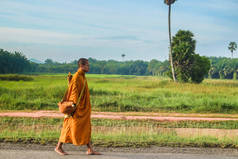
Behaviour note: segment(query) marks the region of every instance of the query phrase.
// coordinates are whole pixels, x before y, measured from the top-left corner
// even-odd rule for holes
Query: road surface
[[[45,146],[39,145],[32,145],[0,143],[0,159],[62,159],[120,159],[214,159],[238,159],[238,151],[235,149],[206,148],[176,148],[162,147],[140,148],[104,148],[96,147],[97,150],[103,153],[103,155],[97,156],[89,156],[85,154],[86,147],[77,147],[70,144],[65,145],[65,149],[70,155],[65,156],[61,156],[54,152],[54,145]]]
[[[52,151],[23,150],[19,151],[13,150],[0,150],[0,159],[62,159],[113,159],[237,159],[238,157],[238,156],[234,156],[230,155],[229,156],[225,155],[220,155],[212,154],[214,155],[208,154],[191,154],[171,153],[120,153],[118,152],[114,153],[108,152],[104,152],[104,155],[96,156],[88,156],[84,154],[82,153],[84,152],[70,152],[70,155],[64,156],[60,156],[55,153]]]

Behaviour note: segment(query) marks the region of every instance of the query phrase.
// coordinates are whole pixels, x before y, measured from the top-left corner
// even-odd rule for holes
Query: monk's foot
[[[60,155],[68,155],[68,153],[64,152],[63,149],[59,148],[55,148],[55,152],[59,154]]]
[[[93,151],[87,151],[86,154],[89,155],[103,155],[101,153]]]

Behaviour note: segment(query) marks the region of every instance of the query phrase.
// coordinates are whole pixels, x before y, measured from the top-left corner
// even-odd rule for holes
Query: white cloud
[[[159,57],[163,59],[167,58],[168,50],[167,8],[162,0],[149,2],[145,1],[112,1],[108,2],[101,0],[97,1],[63,0],[51,1],[53,0],[35,0],[34,2],[28,3],[21,1],[16,1],[9,0],[5,1],[0,1],[1,10],[0,11],[0,41],[3,48],[6,43],[8,48],[16,48],[17,50],[23,48],[28,52],[47,52],[50,56],[54,54],[63,58],[71,52],[73,57],[74,52],[80,50],[85,53],[96,57],[118,57],[114,54],[120,53],[120,49],[128,53],[127,57],[136,58],[150,59]],[[218,13],[226,15],[231,11],[236,17],[238,12],[236,10],[238,4],[236,0],[210,0],[206,1],[198,0],[178,0],[172,7],[172,30],[174,35],[178,29],[190,30],[194,33],[197,44],[198,51],[207,54],[224,54],[226,40],[236,40],[238,36],[236,29],[237,22],[234,20],[230,21],[214,13]],[[213,15],[207,14],[209,10],[213,10]],[[202,9],[206,10],[205,14]],[[105,6],[101,2],[106,4]]]
[[[122,35],[108,37],[108,36],[101,37],[93,36],[88,36],[77,34],[71,34],[56,32],[49,31],[36,29],[11,28],[7,27],[0,27],[0,42],[8,43],[12,43],[13,46],[15,44],[13,43],[32,44],[38,44],[53,45],[53,47],[57,47],[57,45],[61,45],[70,47],[70,46],[74,47],[75,46],[84,46],[82,47],[91,46],[97,47],[104,46],[109,46],[120,47],[118,46],[127,47],[143,47],[146,45],[151,45],[152,42],[142,39],[139,38],[135,36],[120,36]],[[112,40],[112,38],[116,39],[118,40]]]
[[[14,28],[4,27],[0,27],[0,41],[4,42],[15,43],[13,42],[24,43],[28,43],[47,44],[57,44],[61,45],[62,44],[66,44],[75,40],[81,39],[84,38],[83,36],[79,35],[73,35],[62,33],[53,32],[42,30],[32,29]],[[76,43],[72,43],[73,46]]]

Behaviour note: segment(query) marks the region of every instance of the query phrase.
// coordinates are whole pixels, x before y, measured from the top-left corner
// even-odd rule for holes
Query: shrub
[[[0,80],[13,81],[21,81],[19,80],[26,81],[31,81],[34,79],[32,77],[21,75],[1,75],[0,78]]]

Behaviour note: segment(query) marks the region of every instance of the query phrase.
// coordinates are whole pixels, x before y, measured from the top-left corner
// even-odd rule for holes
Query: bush
[[[192,82],[199,83],[201,83],[203,80],[205,75],[207,75],[210,68],[210,63],[209,59],[203,56],[198,56],[200,55],[196,54],[194,56],[194,62],[192,66],[191,78]]]
[[[21,81],[19,80],[26,81],[31,81],[34,79],[32,77],[20,75],[2,75],[1,77],[0,75],[0,80],[11,81]]]
[[[174,67],[175,71],[175,75],[178,81],[181,82],[190,82],[201,83],[206,75],[207,75],[210,68],[210,62],[208,58],[199,56],[199,55],[195,53],[196,42],[193,37],[193,33],[189,31],[179,30],[175,36],[173,38],[172,45],[173,55],[172,53]]]

